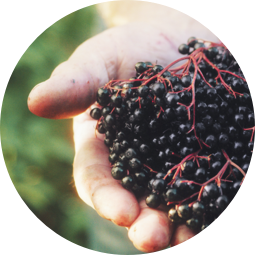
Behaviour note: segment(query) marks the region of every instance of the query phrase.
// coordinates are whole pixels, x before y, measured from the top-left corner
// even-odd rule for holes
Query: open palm
[[[152,252],[165,248],[169,245],[176,245],[192,237],[195,233],[182,224],[176,228],[169,222],[166,211],[152,209],[146,206],[143,200],[138,202],[133,194],[122,187],[120,183],[112,178],[108,157],[109,153],[107,148],[104,144],[102,135],[95,136],[96,121],[89,116],[90,107],[95,102],[97,89],[112,79],[128,79],[135,75],[134,64],[139,61],[148,61],[166,66],[178,57],[177,48],[179,43],[171,36],[167,35],[150,25],[138,23],[134,23],[110,29],[92,38],[81,45],[66,62],[59,65],[48,80],[35,87],[31,92],[28,99],[28,104],[30,111],[41,117],[57,119],[74,117],[74,138],[75,144],[74,177],[76,187],[79,195],[84,202],[94,208],[100,216],[109,220],[120,226],[127,227],[129,237],[137,249],[146,252]],[[188,38],[182,38],[184,42]]]

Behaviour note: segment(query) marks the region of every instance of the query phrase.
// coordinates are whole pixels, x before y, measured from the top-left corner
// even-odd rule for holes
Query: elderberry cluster
[[[242,183],[249,166],[253,149],[254,117],[253,107],[250,92],[242,71],[233,56],[224,45],[200,40],[191,37],[186,44],[181,44],[178,51],[186,56],[165,67],[149,62],[139,62],[135,65],[136,75],[128,80],[111,81],[103,87],[98,89],[97,96],[98,107],[91,110],[90,114],[92,118],[98,120],[96,130],[100,133],[105,135],[104,143],[109,149],[109,161],[111,165],[111,174],[114,179],[121,181],[123,187],[131,191],[138,197],[145,196],[147,205],[152,208],[156,208],[162,205],[168,207],[168,216],[171,221],[178,224],[183,223],[195,230],[204,229],[220,215],[234,197]],[[177,63],[186,60],[184,64],[174,67]]]

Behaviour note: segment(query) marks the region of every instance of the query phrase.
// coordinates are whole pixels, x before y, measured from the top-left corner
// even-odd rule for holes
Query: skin
[[[112,79],[128,79],[135,76],[134,66],[137,61],[150,61],[165,66],[180,57],[177,49],[180,43],[186,42],[187,38],[180,42],[172,36],[171,32],[167,33],[156,26],[140,23],[132,23],[124,26],[111,28],[88,40],[78,47],[68,60],[57,67],[53,72],[50,78],[36,86],[31,92],[28,98],[28,107],[31,112],[41,117],[54,119],[73,118],[74,140],[75,144],[74,173],[75,184],[80,198],[87,204],[96,210],[100,216],[128,229],[128,236],[136,248],[144,252],[152,252],[160,250],[169,246],[174,246],[194,236],[193,232],[184,225],[177,227],[170,223],[167,217],[167,212],[163,210],[155,210],[147,207],[143,201],[138,202],[133,194],[123,188],[120,183],[112,178],[108,158],[108,150],[104,144],[102,135],[95,136],[96,121],[88,115],[95,101],[97,89]]]

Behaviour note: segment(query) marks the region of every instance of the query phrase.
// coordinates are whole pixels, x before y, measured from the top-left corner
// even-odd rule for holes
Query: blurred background
[[[31,211],[48,227],[56,233],[68,240],[83,247],[88,247],[86,240],[88,222],[84,216],[85,205],[78,197],[72,181],[72,164],[74,154],[72,136],[72,120],[53,120],[45,119],[35,116],[28,110],[27,103],[28,94],[35,85],[49,78],[54,68],[69,57],[78,45],[90,37],[102,31],[105,27],[94,6],[90,6],[71,13],[62,18],[43,31],[29,46],[20,58],[12,72],[4,94],[0,118],[0,138],[4,161],[11,181],[18,194]]]
[[[1,139],[4,158],[11,179],[21,197],[33,213],[47,226],[58,234],[76,244],[94,250],[114,254],[135,254],[142,253],[135,249],[128,239],[126,230],[116,226],[109,222],[100,218],[95,212],[81,201],[73,184],[72,171],[72,164],[74,154],[72,136],[72,120],[49,120],[38,117],[29,112],[27,105],[28,94],[35,85],[49,78],[50,74],[56,66],[68,58],[78,45],[92,36],[104,30],[106,26],[100,17],[95,6],[91,6],[75,12],[65,17],[54,24],[45,31],[31,44],[18,63],[12,74],[7,87],[3,102],[1,116]]]

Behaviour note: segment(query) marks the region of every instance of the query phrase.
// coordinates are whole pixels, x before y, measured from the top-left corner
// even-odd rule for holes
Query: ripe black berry
[[[90,111],[90,115],[93,119],[97,120],[100,119],[101,115],[101,110],[99,108],[95,108]]]
[[[147,195],[146,201],[145,199],[147,205],[152,208],[156,208],[160,205],[161,201],[160,196],[154,193],[151,193],[148,197]]]
[[[188,55],[176,61],[185,61],[177,67],[170,65],[166,67],[148,62],[138,62],[135,66],[136,76],[126,80],[111,80],[97,92],[97,102],[101,106],[90,111],[91,117],[97,120],[96,128],[98,133],[105,134],[104,141],[109,151],[109,159],[112,177],[121,181],[123,187],[134,193],[137,198],[146,195],[146,204],[152,208],[157,208],[161,203],[171,208],[168,213],[169,220],[177,224],[184,223],[195,231],[203,230],[217,218],[228,205],[239,189],[248,170],[253,150],[254,130],[254,117],[253,106],[249,89],[243,74],[237,62],[225,46],[198,39],[191,37],[186,44],[179,45],[179,53]]]

